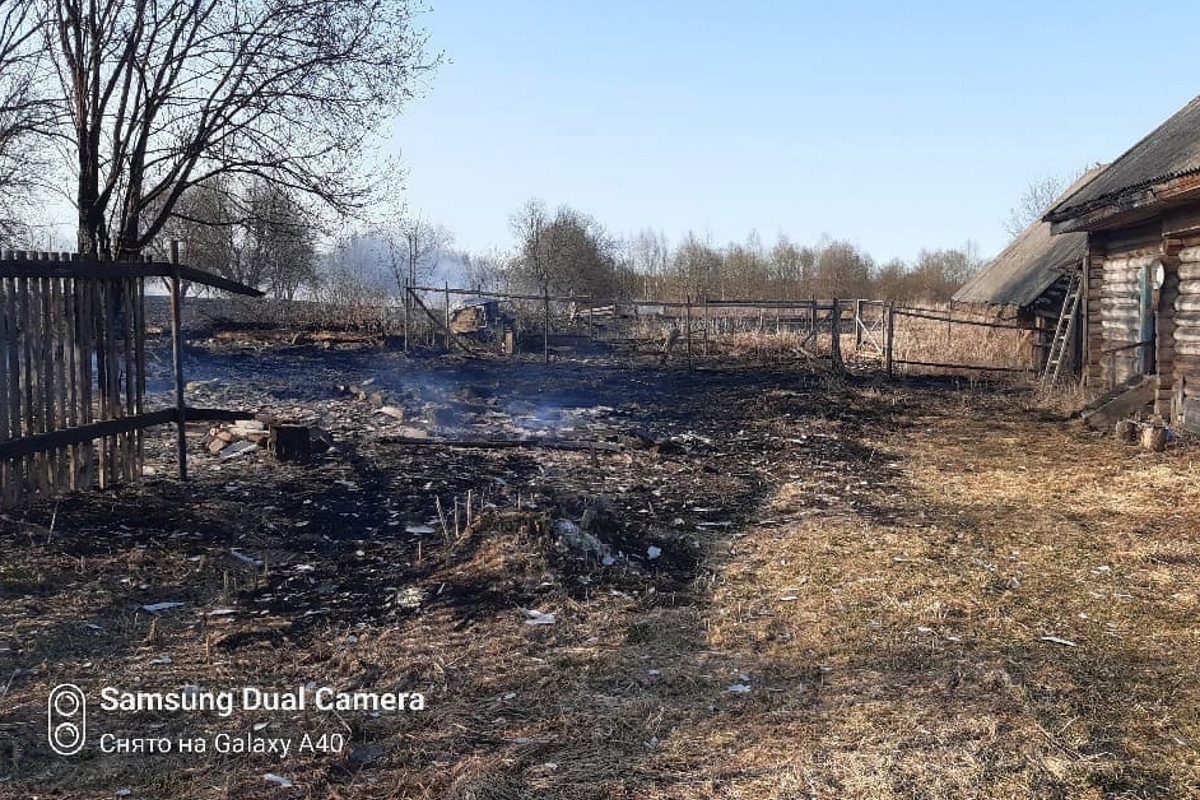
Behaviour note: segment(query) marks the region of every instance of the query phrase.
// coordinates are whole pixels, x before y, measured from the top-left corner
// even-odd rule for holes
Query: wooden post
[[[894,376],[894,366],[893,362],[894,346],[894,306],[890,301],[886,307],[885,360],[887,377],[890,379]]]
[[[173,266],[170,284],[170,300],[173,350],[173,369],[175,388],[177,432],[177,452],[179,477],[182,482],[187,480],[186,405],[184,393],[182,358],[183,343],[182,334],[181,301],[181,283],[179,267],[179,242],[173,239],[170,243],[170,262]]]
[[[691,295],[687,295],[685,301],[686,344],[687,361],[689,370],[692,368],[692,310]]]
[[[863,342],[863,331],[864,327],[862,319],[862,299],[856,299],[854,307],[855,346],[855,353],[860,352]]]
[[[550,314],[550,305],[548,288],[548,284],[544,289],[543,302],[544,300],[544,322],[543,331],[544,359],[545,363],[549,363],[550,359],[549,342]]]
[[[709,327],[710,321],[708,299],[706,294],[703,300],[703,314],[704,318],[703,339],[703,355],[709,356]]]
[[[841,329],[841,310],[840,301],[836,298],[832,298],[831,305],[830,325],[831,329],[831,368],[835,374],[842,374],[846,370],[842,357],[840,341]]]
[[[406,284],[404,298],[404,325],[403,344],[405,354],[409,353],[410,346],[411,306],[411,300],[410,295],[412,287]]]
[[[450,306],[448,282],[444,282],[444,308],[445,336],[444,347],[448,352],[452,346],[451,340],[452,334],[450,326],[451,321],[450,314]]]

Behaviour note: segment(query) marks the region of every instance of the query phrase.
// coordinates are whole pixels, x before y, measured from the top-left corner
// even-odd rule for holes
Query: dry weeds
[[[19,619],[25,604],[54,605],[72,618],[114,608],[105,622],[130,650],[89,657],[106,679],[123,682],[299,683],[320,678],[348,686],[403,686],[427,691],[430,709],[420,714],[346,718],[355,755],[299,758],[280,765],[249,758],[136,760],[105,758],[64,762],[37,752],[36,730],[12,734],[4,796],[107,797],[127,786],[134,797],[577,798],[1185,798],[1200,794],[1199,535],[1200,467],[1191,448],[1153,455],[1092,436],[1035,410],[1024,395],[951,392],[935,387],[853,384],[816,399],[783,386],[758,397],[761,419],[747,433],[760,439],[773,487],[766,501],[732,526],[687,531],[706,549],[704,566],[683,594],[655,591],[654,584],[571,592],[539,513],[495,512],[478,518],[423,586],[527,587],[556,625],[526,626],[518,608],[468,615],[448,605],[402,619],[350,626],[336,619],[297,639],[272,632],[267,617],[257,640],[223,649],[219,626],[179,615],[155,619],[127,610],[131,582],[186,579],[205,603],[218,603],[229,583],[260,580],[252,568],[234,574],[176,553],[114,547],[108,557],[71,560],[38,533],[8,531],[0,574],[4,618]],[[22,622],[6,636],[41,655],[3,695],[8,708],[39,707],[49,687],[83,666],[67,628]],[[264,771],[284,772],[297,786],[285,791],[262,782]],[[0,652],[0,678],[14,670],[16,649]],[[328,723],[299,716],[281,724],[297,728]]]

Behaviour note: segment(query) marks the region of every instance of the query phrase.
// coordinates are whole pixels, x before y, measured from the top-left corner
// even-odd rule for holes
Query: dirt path
[[[0,777],[0,796],[107,797],[126,787],[133,797],[599,798],[686,797],[1187,797],[1200,790],[1196,612],[1198,471],[1191,450],[1143,455],[1040,416],[1019,396],[956,392],[938,385],[831,384],[819,376],[749,370],[698,373],[559,369],[512,381],[502,372],[471,375],[496,412],[630,445],[623,453],[403,449],[381,440],[368,410],[275,386],[271,402],[317,404],[330,417],[352,417],[334,450],[310,468],[277,466],[256,455],[224,464],[198,455],[191,487],[160,479],[135,490],[74,498],[0,529]],[[422,693],[424,711],[206,715],[96,713],[93,728],[170,735],[338,733],[348,740],[343,752],[292,754],[51,755],[41,729],[48,689],[65,679],[92,687],[323,686]],[[554,527],[561,518],[586,523],[609,557],[566,549]],[[630,431],[649,429],[671,448],[635,449]],[[415,384],[393,389],[414,404],[423,399]],[[155,613],[143,607],[163,600],[184,604]],[[527,624],[536,610],[553,624]]]

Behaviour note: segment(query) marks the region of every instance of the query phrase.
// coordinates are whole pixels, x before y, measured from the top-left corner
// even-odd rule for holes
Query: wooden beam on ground
[[[1087,426],[1097,430],[1111,430],[1117,421],[1133,413],[1154,401],[1159,383],[1157,376],[1143,376],[1139,382],[1128,388],[1102,400],[1099,406],[1083,413],[1081,417]]]
[[[523,448],[568,451],[618,453],[623,451],[622,446],[606,442],[550,440],[516,440],[494,439],[457,440],[434,438],[424,438],[396,436],[392,437],[380,437],[377,441],[382,444],[424,447],[442,447],[472,449],[506,449]]]

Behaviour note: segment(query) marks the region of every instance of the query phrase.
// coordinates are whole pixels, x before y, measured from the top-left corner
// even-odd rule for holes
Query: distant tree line
[[[945,302],[984,265],[972,241],[961,247],[921,250],[912,262],[896,258],[881,263],[852,241],[825,237],[813,244],[800,244],[781,234],[769,245],[754,230],[742,241],[721,244],[690,231],[674,244],[662,233],[649,228],[628,236],[613,235],[592,216],[566,205],[551,211],[542,201],[530,200],[510,216],[511,248],[472,252],[454,249],[454,234],[417,213],[401,210],[365,230],[327,239],[324,248],[316,246],[322,229],[288,190],[249,182],[239,192],[203,186],[186,193],[164,235],[190,241],[195,264],[262,287],[280,297],[308,296],[373,298],[379,304],[404,295],[405,286],[447,283],[459,287],[595,298],[599,300],[642,299],[678,300],[691,299],[868,298],[901,302]]]
[[[981,261],[972,243],[962,248],[922,251],[912,264],[896,259],[880,264],[852,242],[827,238],[813,245],[799,245],[783,235],[768,247],[754,231],[743,241],[719,245],[690,231],[676,244],[649,228],[629,237],[610,236],[596,220],[566,205],[551,214],[540,201],[529,201],[510,220],[516,245],[510,254],[456,255],[468,284],[494,290],[512,289],[608,299],[647,298],[670,300],[696,299],[851,298],[859,297],[901,301],[944,302],[981,267]]]

